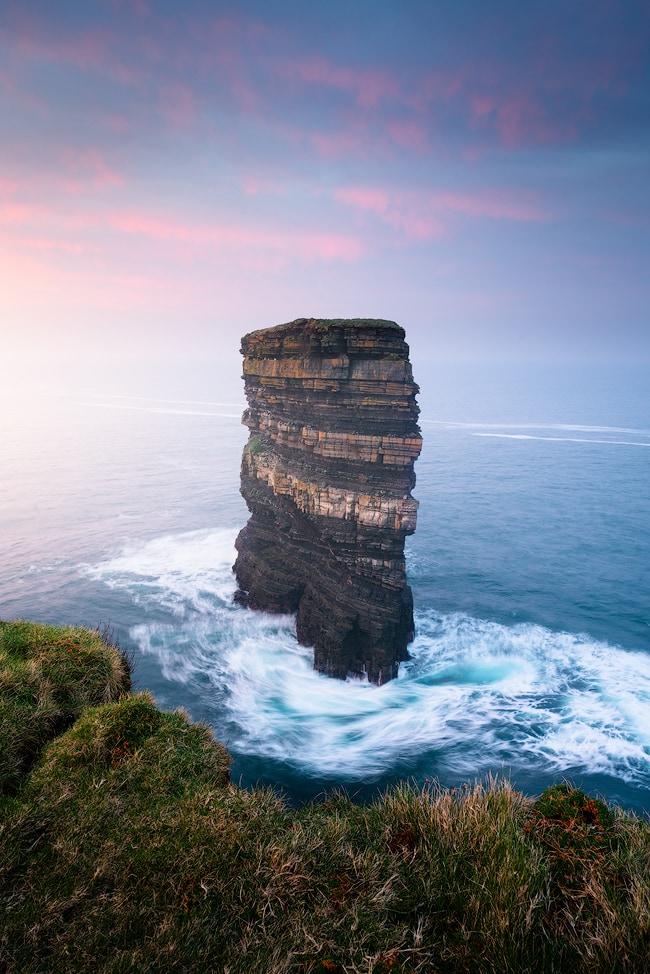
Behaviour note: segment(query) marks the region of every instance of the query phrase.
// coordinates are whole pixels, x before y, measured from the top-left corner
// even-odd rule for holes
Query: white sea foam
[[[622,440],[604,439],[588,437],[545,436],[528,434],[511,434],[491,432],[481,432],[473,431],[471,435],[482,437],[489,437],[516,440],[533,440],[551,442],[559,442],[582,443],[645,447],[650,447],[650,442]]]
[[[236,419],[241,421],[241,413],[228,412],[229,413],[192,409],[175,409],[168,407],[137,404],[128,404],[109,402],[85,401],[77,404],[95,408],[144,412],[152,414],[194,416],[201,416]],[[221,404],[211,404],[207,403],[206,405],[223,405]]]
[[[225,402],[209,400],[194,400],[180,399],[176,398],[172,399],[143,396],[123,395],[105,395],[100,398],[105,401],[122,400],[126,400],[130,402],[164,403],[178,405],[226,406],[224,407],[231,407],[238,404],[240,400],[235,403],[232,401]],[[241,400],[242,410],[246,404]]]
[[[234,541],[235,535],[231,529],[188,532],[156,538],[144,543],[137,543],[106,561],[93,566],[81,565],[80,570],[93,579],[102,581],[110,587],[129,590],[136,602],[159,605],[170,610],[175,616],[184,616],[191,609],[210,616],[220,603],[229,603],[235,590],[235,582],[231,570],[235,557]]]
[[[549,442],[558,442],[623,446],[650,447],[650,430],[625,427],[570,424],[484,423],[439,421],[421,418],[419,422],[449,431],[455,430],[479,437],[527,441],[534,440]],[[633,436],[637,439],[621,439],[625,436]],[[585,434],[580,436],[566,434]]]
[[[233,531],[203,531],[155,539],[84,570],[94,578],[127,591],[137,601],[147,600],[170,613],[169,621],[138,624],[130,633],[142,653],[156,655],[166,679],[199,688],[218,736],[227,735],[231,750],[282,760],[309,775],[347,779],[372,778],[395,770],[406,760],[431,760],[437,770],[470,776],[501,765],[543,773],[605,773],[647,789],[650,779],[650,656],[598,642],[586,635],[553,632],[531,624],[508,626],[463,615],[421,610],[416,613],[417,636],[411,647],[411,660],[401,666],[398,679],[378,688],[359,681],[335,681],[313,671],[311,650],[297,645],[291,617],[252,612],[233,605]]]
[[[491,423],[465,422],[457,422],[442,420],[432,420],[425,418],[420,418],[419,422],[448,429],[487,430],[538,430],[594,433],[623,434],[650,437],[650,430],[626,427],[567,424]]]

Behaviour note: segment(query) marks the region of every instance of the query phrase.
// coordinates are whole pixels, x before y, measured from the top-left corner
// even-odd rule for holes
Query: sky
[[[378,317],[396,320],[405,327],[414,361],[650,361],[650,5],[640,0],[301,0],[183,0],[0,0],[0,326],[4,358],[18,375],[38,368],[117,369],[128,360],[182,366],[194,360],[236,364],[241,334],[299,317]]]

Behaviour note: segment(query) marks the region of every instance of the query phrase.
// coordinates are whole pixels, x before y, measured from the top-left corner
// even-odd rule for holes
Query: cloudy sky
[[[414,354],[438,360],[650,360],[650,6],[641,0],[269,0],[0,0],[0,325],[4,350],[18,362],[40,357],[83,363],[127,356],[165,360],[236,360],[240,334],[301,316],[391,317],[405,326]]]

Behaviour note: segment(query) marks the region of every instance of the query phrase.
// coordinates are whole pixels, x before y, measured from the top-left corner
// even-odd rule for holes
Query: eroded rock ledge
[[[242,418],[251,433],[242,457],[241,490],[252,516],[236,541],[238,556],[234,567],[239,587],[236,598],[240,603],[270,612],[295,612],[298,641],[315,647],[315,669],[335,677],[366,673],[371,682],[382,683],[394,677],[413,637],[413,599],[405,577],[404,538],[415,530],[418,503],[410,494],[415,483],[414,462],[421,450],[416,392],[403,329],[394,322],[369,319],[299,320],[250,333],[242,339],[245,387],[249,407]]]

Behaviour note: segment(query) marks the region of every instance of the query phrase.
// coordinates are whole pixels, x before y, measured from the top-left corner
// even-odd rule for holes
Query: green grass
[[[327,331],[334,327],[343,327],[347,329],[360,328],[358,329],[378,327],[399,331],[404,331],[395,321],[383,319],[364,318],[344,319],[337,318],[335,319],[308,319],[310,329],[317,331]]]
[[[161,713],[146,693],[83,709],[75,723],[46,746],[18,789],[3,799],[0,832],[0,969],[8,974],[47,972],[221,972],[231,974],[435,974],[439,972],[646,972],[650,950],[650,830],[648,823],[609,807],[566,785],[554,786],[534,803],[498,779],[453,791],[402,785],[370,805],[357,805],[342,793],[295,811],[266,789],[243,790],[229,782],[229,755],[205,727],[193,723],[182,713]]]
[[[259,435],[254,435],[256,436],[251,437],[247,444],[249,452],[253,455],[257,455],[264,451],[264,446],[261,439]]]
[[[267,333],[291,331],[328,335],[338,329],[343,329],[347,331],[380,328],[398,332],[403,338],[404,330],[399,324],[392,320],[367,318],[343,319],[327,319],[299,318],[291,321],[267,328],[257,329],[245,335],[242,339],[243,343]]]
[[[130,689],[130,667],[114,645],[97,631],[69,627],[61,628],[20,621],[10,623],[0,622],[0,776],[0,793],[14,791],[46,743],[70,725],[88,705],[114,700]]]

